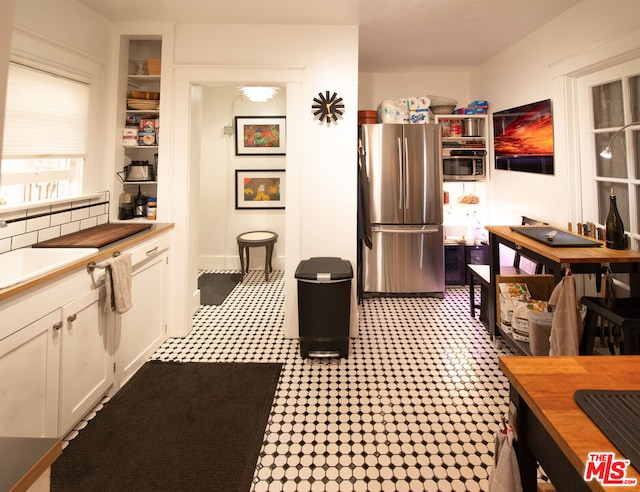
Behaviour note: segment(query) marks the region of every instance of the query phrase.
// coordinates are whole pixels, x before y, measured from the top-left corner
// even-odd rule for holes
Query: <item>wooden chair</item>
[[[489,265],[477,264],[468,264],[467,269],[469,276],[470,316],[475,318],[475,310],[479,308],[480,312],[479,320],[487,327],[487,313],[486,315],[488,290],[491,286],[491,282]],[[544,266],[522,255],[517,249],[514,253],[513,267],[501,267],[501,273],[509,275],[520,274],[542,274]],[[522,215],[521,225],[548,225],[547,223]],[[475,284],[481,285],[480,302],[478,305],[475,300]],[[528,263],[532,265],[531,269],[522,269],[521,264],[523,258]]]

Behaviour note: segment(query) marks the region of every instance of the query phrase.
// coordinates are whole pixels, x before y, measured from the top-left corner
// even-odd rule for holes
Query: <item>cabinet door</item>
[[[64,323],[61,344],[60,379],[60,431],[63,436],[100,400],[114,381],[112,350],[113,330],[108,329],[110,317],[103,312],[104,295],[101,302],[99,293],[104,290],[95,289],[62,307],[62,314]]]
[[[116,368],[118,381],[123,384],[138,370],[161,343],[165,334],[164,323],[165,298],[164,294],[166,254],[160,254],[146,261],[138,268],[134,269],[132,276],[132,298],[133,306],[130,310],[118,317],[120,322],[116,322]]]
[[[0,341],[0,393],[2,397],[0,407],[0,435],[22,437],[58,437],[58,374],[60,334],[58,330],[62,312],[58,309],[25,327]]]

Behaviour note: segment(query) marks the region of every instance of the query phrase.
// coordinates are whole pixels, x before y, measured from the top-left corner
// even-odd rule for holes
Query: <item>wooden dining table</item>
[[[515,412],[512,424],[517,433],[518,445],[518,461],[524,492],[535,491],[537,487],[536,462],[540,464],[558,491],[587,491],[638,490],[640,486],[640,473],[632,466],[626,467],[626,479],[638,481],[636,487],[607,486],[596,480],[585,481],[584,474],[589,453],[614,453],[615,459],[625,459],[623,455],[575,401],[574,395],[577,390],[640,390],[640,356],[590,356],[558,357],[502,356],[498,365],[511,383],[511,405]]]
[[[500,275],[500,245],[504,245],[519,252],[524,256],[544,266],[545,272],[554,276],[555,285],[559,282],[565,274],[568,267],[574,275],[587,273],[598,274],[602,272],[603,267],[609,267],[613,273],[629,273],[630,297],[640,296],[640,251],[630,250],[618,250],[606,248],[603,241],[593,240],[601,245],[600,247],[559,247],[553,246],[552,242],[544,243],[513,230],[511,226],[485,226],[489,234],[489,253],[490,277],[493,287],[489,289],[487,311],[489,333],[493,339],[498,328],[496,324],[496,292],[495,283],[496,275]],[[581,238],[583,237],[561,228],[554,228],[555,230]]]

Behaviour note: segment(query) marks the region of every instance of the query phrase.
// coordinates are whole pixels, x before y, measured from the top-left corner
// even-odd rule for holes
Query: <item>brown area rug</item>
[[[282,364],[264,363],[178,363],[153,361],[145,364],[140,370],[69,444],[51,468],[51,491],[249,491]]]

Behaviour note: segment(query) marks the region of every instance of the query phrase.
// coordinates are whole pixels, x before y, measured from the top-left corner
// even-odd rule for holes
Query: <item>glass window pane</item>
[[[600,156],[600,152],[606,148],[610,139],[616,132],[606,132],[600,133],[594,135],[595,139],[596,161],[596,172],[598,177],[628,178],[627,172],[625,134],[623,133],[617,136],[611,144],[612,159],[606,159]]]
[[[636,75],[629,79],[629,88],[630,92],[629,95],[630,99],[631,113],[632,121],[640,121],[640,75]]]
[[[598,222],[605,225],[609,209],[609,198],[612,191],[616,197],[617,207],[626,231],[628,231],[630,223],[629,204],[629,195],[627,185],[623,183],[598,182],[598,203],[599,213]]]
[[[594,129],[617,127],[624,126],[624,117],[622,81],[618,80],[598,86],[594,86],[592,89],[594,124]]]

